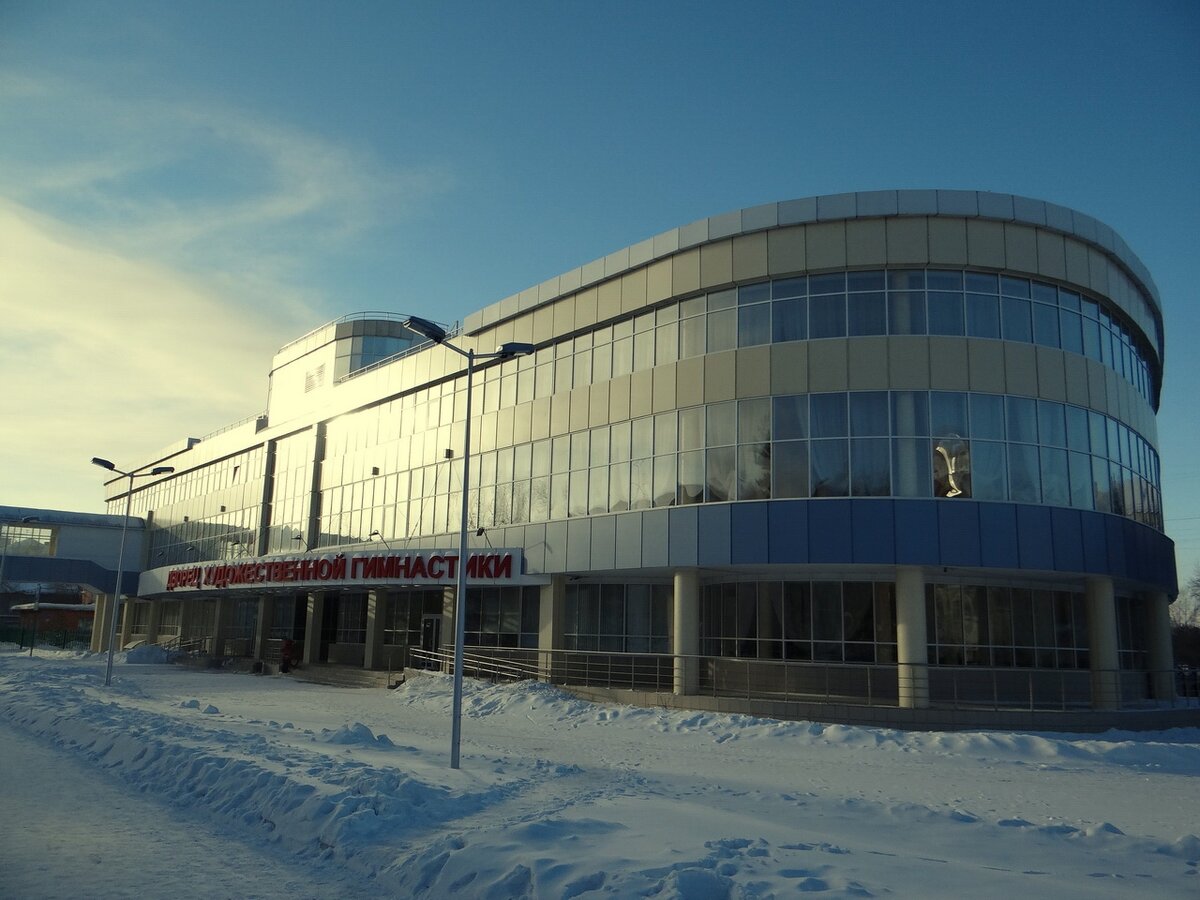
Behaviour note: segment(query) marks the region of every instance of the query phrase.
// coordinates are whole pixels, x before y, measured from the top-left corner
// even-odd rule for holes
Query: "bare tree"
[[[1200,627],[1200,564],[1197,564],[1188,580],[1182,587],[1176,601],[1170,605],[1170,615],[1173,628],[1184,627]]]

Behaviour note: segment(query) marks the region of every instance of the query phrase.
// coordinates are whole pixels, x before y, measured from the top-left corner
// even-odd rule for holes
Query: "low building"
[[[1097,722],[1172,698],[1168,605],[1177,593],[1173,545],[1163,532],[1156,415],[1162,383],[1164,336],[1160,298],[1146,267],[1107,224],[1050,203],[1002,194],[930,190],[844,194],[769,204],[700,220],[617,251],[471,314],[447,342],[480,355],[470,387],[462,355],[432,341],[403,314],[361,313],[330,322],[280,349],[271,366],[267,410],[212,436],[147,456],[143,466],[172,465],[172,473],[139,481],[131,503],[147,524],[150,561],[125,636],[193,635],[212,651],[269,657],[281,639],[303,642],[304,660],[384,669],[451,643],[463,497],[471,544],[464,632],[468,651],[565,682],[625,686],[659,702],[936,724],[938,709],[974,710],[970,722],[1000,721],[1003,710],[1084,710]],[[111,509],[126,503],[126,480],[109,483]],[[508,343],[533,352],[504,359],[490,352]],[[470,468],[462,466],[469,407]]]

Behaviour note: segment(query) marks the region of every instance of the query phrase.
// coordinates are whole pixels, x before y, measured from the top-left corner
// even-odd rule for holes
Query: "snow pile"
[[[1200,765],[1200,729],[1080,737],[1010,733],[919,733],[586,703],[544,684],[465,684],[462,770],[447,768],[451,679],[436,675],[413,676],[397,691],[338,689],[271,678],[143,665],[123,667],[111,688],[103,688],[103,659],[0,654],[0,719],[79,757],[131,789],[310,865],[337,866],[350,890],[369,884],[384,895],[424,897],[762,897],[821,891],[843,896],[994,896],[1193,896],[1200,884],[1195,801]]]

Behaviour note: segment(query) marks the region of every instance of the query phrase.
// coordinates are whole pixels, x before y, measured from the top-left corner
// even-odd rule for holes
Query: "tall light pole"
[[[531,343],[507,342],[491,353],[477,353],[472,349],[464,350],[449,342],[444,328],[436,323],[419,317],[411,317],[402,324],[408,329],[465,357],[467,361],[466,376],[466,416],[464,428],[462,479],[462,496],[457,588],[455,602],[455,617],[453,693],[451,749],[451,768],[459,769],[461,728],[463,652],[467,580],[468,544],[469,483],[472,382],[476,359],[501,359],[532,354],[535,348]]]
[[[123,575],[123,559],[135,477],[152,476],[172,473],[176,470],[171,466],[157,466],[146,472],[126,472],[116,468],[112,462],[103,458],[93,457],[91,463],[109,471],[122,475],[128,479],[128,485],[123,524],[119,548],[116,581],[113,597],[114,599],[109,631],[105,686],[110,685],[112,673],[117,624],[121,603],[121,583]]]
[[[0,550],[0,592],[4,587],[4,574],[7,555],[11,539],[10,531],[11,525],[4,527],[4,542],[2,550]],[[37,521],[37,516],[25,516],[20,518],[19,524],[29,524]]]

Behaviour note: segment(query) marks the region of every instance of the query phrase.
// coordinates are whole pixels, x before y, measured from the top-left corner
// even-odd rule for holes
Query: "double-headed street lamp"
[[[509,342],[502,345],[493,353],[477,353],[472,349],[464,350],[448,342],[446,330],[435,322],[418,317],[410,317],[402,324],[408,329],[465,357],[467,361],[466,376],[466,415],[464,427],[462,478],[462,497],[457,588],[455,602],[455,620],[451,760],[451,768],[459,768],[461,728],[463,652],[467,585],[469,488],[472,380],[476,360],[509,358],[532,354],[535,348],[531,343]]]
[[[172,473],[176,470],[171,466],[155,466],[150,471],[136,472],[126,472],[116,468],[112,462],[103,458],[93,457],[91,463],[109,471],[114,472],[127,478],[128,482],[127,498],[124,513],[124,518],[119,549],[115,591],[108,640],[108,647],[105,686],[110,685],[112,673],[117,624],[121,603],[121,583],[123,575],[123,559],[133,491],[133,485],[135,477],[154,476]]]

